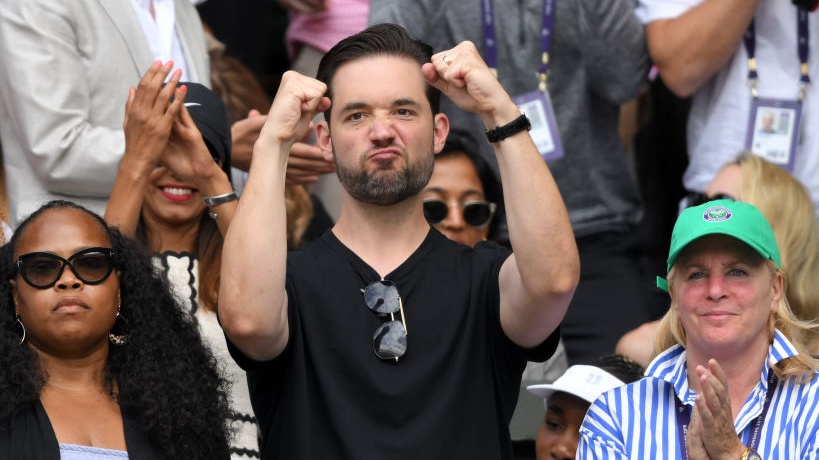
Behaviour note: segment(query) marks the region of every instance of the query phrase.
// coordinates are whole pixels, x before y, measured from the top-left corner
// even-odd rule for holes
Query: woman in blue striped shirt
[[[763,215],[753,205],[721,199],[685,210],[675,223],[669,256],[667,280],[658,280],[658,285],[669,290],[672,306],[661,322],[655,349],[664,351],[647,367],[646,378],[603,394],[590,408],[581,428],[577,459],[661,458],[666,459],[819,459],[819,387],[818,362],[805,351],[804,334],[809,325],[795,318],[784,296],[784,276],[780,268],[780,256],[772,230]]]

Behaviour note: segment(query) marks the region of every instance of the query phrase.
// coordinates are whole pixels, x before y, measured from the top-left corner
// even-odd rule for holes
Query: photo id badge
[[[758,98],[752,101],[745,145],[745,148],[792,173],[799,139],[801,115],[801,104],[795,100],[781,100]]]
[[[530,134],[538,150],[545,161],[555,160],[563,157],[564,153],[560,139],[552,106],[548,92],[536,91],[513,97],[514,102],[529,119],[532,126]]]

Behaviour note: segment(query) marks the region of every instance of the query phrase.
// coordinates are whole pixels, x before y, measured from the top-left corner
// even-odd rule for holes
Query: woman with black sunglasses
[[[197,331],[153,272],[146,256],[131,242],[93,213],[71,202],[55,201],[45,205],[20,224],[11,241],[0,250],[0,276],[7,281],[0,284],[0,377],[0,459],[34,459],[127,458],[138,459],[228,459],[228,416],[227,385],[216,370],[216,361],[204,346]]]
[[[503,202],[502,193],[497,180],[489,167],[483,159],[475,154],[477,148],[468,136],[455,132],[451,132],[442,151],[435,158],[435,164],[431,178],[426,187],[422,192],[424,215],[428,222],[450,239],[469,246],[473,246],[481,241],[489,239],[508,246],[508,241],[499,234],[500,223],[503,219]]]

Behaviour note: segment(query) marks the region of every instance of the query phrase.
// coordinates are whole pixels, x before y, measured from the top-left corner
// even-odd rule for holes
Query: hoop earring
[[[128,341],[127,333],[124,331],[128,328],[128,323],[126,319],[120,314],[119,307],[114,324],[109,332],[109,340],[112,344],[116,346],[120,346],[125,345]],[[121,323],[119,328],[117,328],[117,321],[121,319]],[[121,329],[121,333],[119,334],[115,332],[115,329]]]
[[[26,337],[26,330],[22,322],[21,321],[19,316],[16,316],[15,320],[22,330],[22,336],[18,344],[20,346],[22,346],[25,341]]]

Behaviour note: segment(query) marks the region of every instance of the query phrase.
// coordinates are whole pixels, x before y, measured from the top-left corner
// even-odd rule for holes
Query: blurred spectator
[[[640,365],[621,355],[608,355],[600,358],[592,365],[575,365],[571,367],[552,384],[531,385],[527,387],[530,392],[540,397],[546,412],[539,426],[536,442],[537,460],[574,459],[579,438],[579,429],[590,405],[603,393],[611,389],[641,379],[643,370]]]
[[[0,6],[0,131],[8,190],[11,222],[15,224],[45,201],[60,197],[76,200],[101,214],[113,184],[115,172],[124,152],[123,115],[129,85],[135,85],[154,60],[174,61],[174,67],[182,69],[186,80],[209,84],[209,69],[202,28],[197,12],[188,0],[117,0],[102,2],[95,0],[32,0],[28,1],[2,0]]]
[[[267,95],[272,98],[278,87],[282,73],[290,69],[290,63],[287,55],[285,41],[285,31],[288,24],[287,11],[275,0],[242,0],[239,8],[234,0],[208,0],[196,5],[202,20],[211,30],[214,36],[224,43],[226,54],[236,59],[250,70]]]
[[[684,176],[684,185],[692,192],[703,192],[720,167],[733,159],[737,151],[750,150],[787,169],[806,185],[814,203],[815,213],[819,209],[819,134],[803,121],[819,110],[819,91],[809,86],[811,76],[819,75],[819,49],[808,34],[819,29],[819,16],[798,5],[812,3],[803,1],[721,0],[639,0],[638,15],[645,23],[649,50],[661,76],[670,89],[680,96],[694,95],[688,122],[688,147],[689,165]],[[759,129],[770,112],[776,113],[777,136],[760,133]]]
[[[638,188],[618,133],[619,106],[637,96],[646,81],[650,68],[643,27],[634,13],[633,0],[512,0],[441,2],[434,0],[384,0],[371,3],[369,23],[389,22],[400,24],[441,51],[462,40],[472,40],[519,106],[531,113],[535,126],[531,133],[553,174],[568,209],[581,259],[581,280],[561,328],[570,364],[589,362],[612,351],[620,335],[657,315],[650,304],[649,287],[640,265],[639,243],[634,232],[643,215]],[[442,100],[441,109],[449,116],[453,128],[469,132],[477,142],[481,156],[496,170],[497,166],[491,145],[484,139],[482,120],[455,108],[451,101]]]

